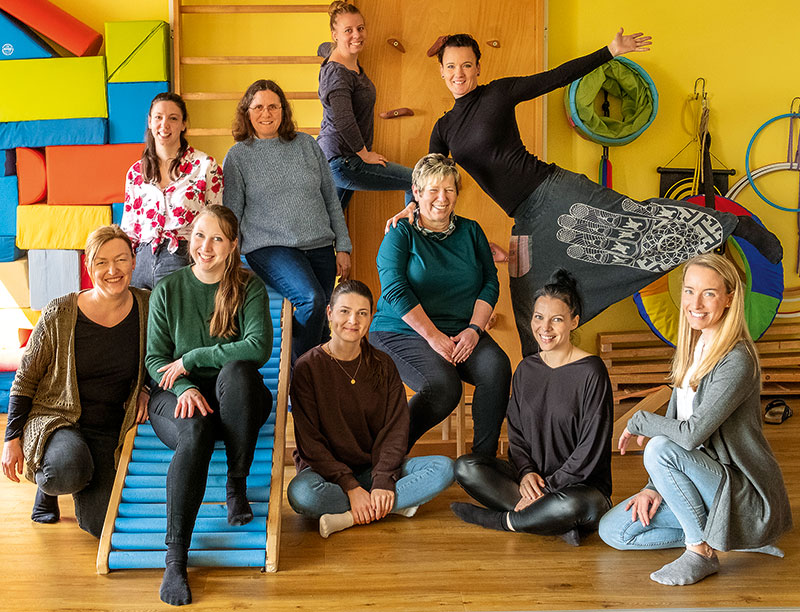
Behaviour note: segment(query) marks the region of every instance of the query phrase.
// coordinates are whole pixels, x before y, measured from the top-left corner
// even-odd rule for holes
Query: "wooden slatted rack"
[[[314,55],[303,56],[293,55],[238,55],[188,56],[183,54],[184,15],[193,14],[243,15],[252,14],[323,13],[327,12],[327,4],[254,4],[250,5],[234,4],[195,5],[183,4],[183,0],[171,0],[171,6],[173,43],[173,90],[186,100],[199,101],[239,100],[249,83],[242,83],[240,92],[186,91],[182,70],[184,66],[193,65],[214,66],[320,64],[322,59]],[[188,128],[186,136],[230,136],[231,131],[229,126]],[[286,96],[291,100],[317,100],[317,91],[286,91]],[[300,126],[298,130],[316,136],[319,132],[319,126]]]
[[[598,333],[598,353],[607,366],[613,387],[616,404],[622,399],[643,396],[667,382],[673,350],[648,330],[641,331]],[[761,360],[763,391],[761,395],[800,395],[800,323],[773,324],[756,344]]]

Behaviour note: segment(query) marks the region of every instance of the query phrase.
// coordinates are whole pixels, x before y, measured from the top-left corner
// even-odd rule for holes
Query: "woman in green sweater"
[[[252,520],[253,515],[246,497],[246,481],[253,458],[259,429],[268,417],[272,404],[271,394],[264,385],[257,369],[269,359],[272,343],[272,329],[265,286],[262,281],[241,267],[237,238],[239,230],[235,215],[227,208],[214,205],[203,209],[193,223],[189,251],[194,264],[171,274],[160,282],[153,291],[149,319],[146,364],[149,374],[158,384],[150,399],[151,423],[158,437],[175,452],[167,476],[167,500],[166,567],[160,593],[162,601],[175,606],[192,602],[186,571],[188,550],[197,514],[204,495],[209,464],[215,440],[221,438],[225,443],[228,463],[227,494],[228,523],[241,526]]]
[[[378,252],[377,264],[381,285],[381,295],[371,327],[370,343],[391,356],[404,382],[417,392],[409,402],[410,414],[409,450],[424,433],[447,417],[459,403],[463,380],[475,386],[472,411],[475,428],[472,452],[494,457],[509,395],[511,371],[508,357],[484,330],[499,295],[497,273],[487,239],[476,221],[457,216],[453,213],[460,185],[460,175],[453,161],[439,154],[429,154],[417,162],[412,175],[413,191],[418,204],[413,223],[403,220],[386,234]]]

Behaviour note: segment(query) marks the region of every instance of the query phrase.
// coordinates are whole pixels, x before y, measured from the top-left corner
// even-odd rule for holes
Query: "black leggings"
[[[560,535],[576,528],[583,534],[596,530],[599,520],[611,507],[611,501],[596,488],[585,484],[570,485],[556,492],[548,493],[521,511],[515,513],[514,508],[521,498],[516,471],[509,462],[492,457],[474,454],[468,454],[458,458],[455,465],[455,479],[469,495],[487,507],[498,511],[509,512],[509,522],[514,530],[539,535]]]
[[[161,441],[175,451],[167,473],[167,520],[166,542],[189,546],[197,514],[205,493],[209,465],[215,441],[221,438],[225,443],[229,478],[247,477],[252,463],[259,430],[271,412],[272,398],[255,365],[246,361],[234,361],[226,364],[215,379],[196,383],[213,412],[205,417],[197,411],[191,418],[175,418],[174,413],[178,399],[172,391],[156,389],[150,399],[149,407],[151,424]]]

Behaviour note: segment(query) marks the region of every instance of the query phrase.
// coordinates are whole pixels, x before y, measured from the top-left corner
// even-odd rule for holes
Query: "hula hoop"
[[[751,149],[756,139],[765,127],[778,120],[786,118],[794,119],[795,118],[800,118],[800,113],[788,113],[774,117],[766,122],[755,132],[748,145],[745,158],[746,168],[746,178],[756,194],[765,202],[771,206],[777,209],[789,212],[800,212],[800,208],[792,208],[784,207],[774,203],[764,196],[757,187],[754,182],[750,168],[750,157]],[[785,162],[786,167],[780,169],[800,169],[795,167],[795,163]],[[773,167],[775,164],[771,164]]]
[[[590,129],[579,116],[576,100],[576,93],[583,77],[572,82],[565,91],[565,103],[568,119],[572,126],[584,137],[598,144],[609,146],[620,146],[630,143],[643,133],[651,124],[657,115],[658,105],[658,94],[653,80],[643,68],[634,62],[624,57],[613,58],[610,62],[618,62],[630,69],[638,80],[648,90],[652,103],[652,110],[645,124],[637,130],[625,136],[617,138],[611,138],[597,134]],[[626,121],[621,124],[627,125]]]
[[[783,293],[783,267],[781,263],[772,264],[754,247],[742,238],[730,236],[726,244],[736,252],[742,261],[745,278],[745,317],[752,337],[757,340],[767,329],[776,317]],[[641,290],[633,296],[640,315],[654,333],[665,343],[676,346],[679,315],[679,303],[676,303],[670,291],[670,279],[680,272],[676,269],[665,275]],[[729,199],[716,197],[716,208],[740,216],[750,216],[755,221],[763,225],[758,217],[737,203]],[[704,206],[704,196],[695,196],[687,201]]]

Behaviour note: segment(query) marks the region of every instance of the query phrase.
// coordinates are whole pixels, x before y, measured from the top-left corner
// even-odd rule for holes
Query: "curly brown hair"
[[[249,108],[257,91],[271,91],[279,97],[282,109],[282,117],[277,136],[286,141],[291,141],[296,137],[297,127],[293,117],[292,109],[283,91],[278,84],[271,80],[260,79],[250,85],[238,103],[232,126],[232,134],[235,141],[239,142],[257,138],[256,133],[249,116]]]

